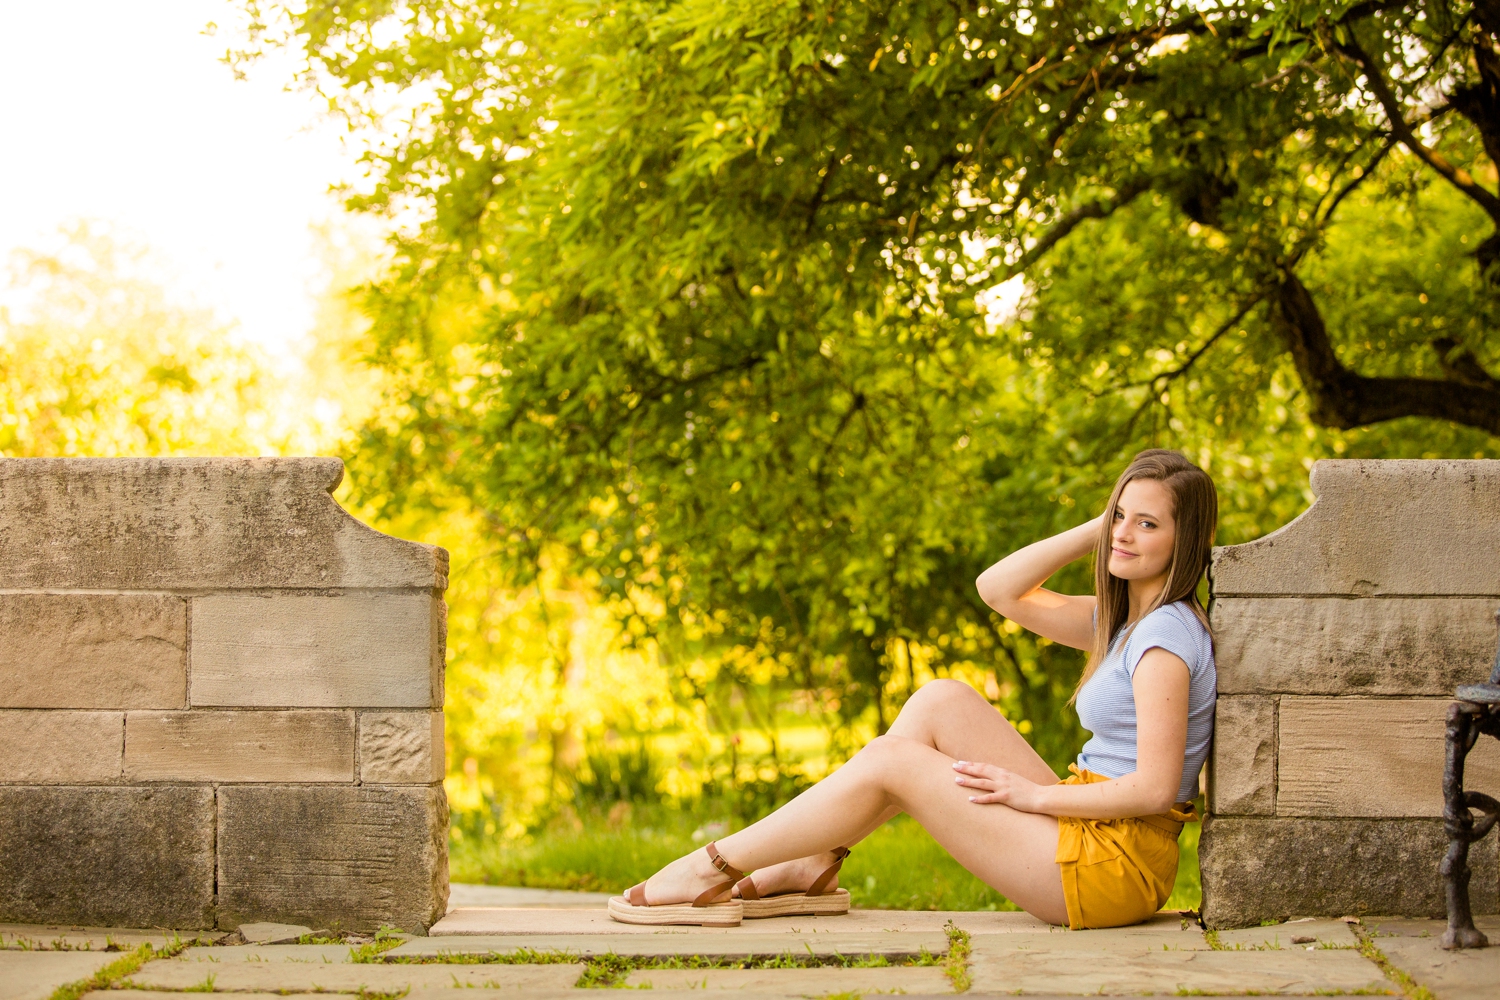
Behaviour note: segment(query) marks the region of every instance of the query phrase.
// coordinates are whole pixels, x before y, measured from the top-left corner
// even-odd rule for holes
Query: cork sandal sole
[[[816,895],[801,893],[789,893],[765,898],[741,900],[744,919],[757,919],[781,916],[808,916],[841,915],[848,913],[850,906],[850,896],[847,890],[837,889],[830,892]]]
[[[648,904],[645,897],[645,882],[632,887],[623,895],[608,899],[607,909],[611,918],[622,923],[648,925],[681,925],[711,927],[730,927],[740,925],[743,915],[743,906],[739,900],[715,901],[730,891],[737,881],[745,878],[745,874],[731,865],[719,854],[716,843],[710,842],[705,849],[714,868],[729,881],[703,891],[695,901],[654,905]]]
[[[737,900],[698,906],[687,903],[638,906],[632,905],[625,896],[615,896],[608,900],[608,912],[613,919],[622,923],[648,925],[683,925],[713,927],[728,927],[737,926],[741,923],[744,913],[742,904]]]

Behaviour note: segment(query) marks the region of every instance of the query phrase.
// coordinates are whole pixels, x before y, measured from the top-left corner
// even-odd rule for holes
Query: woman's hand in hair
[[[995,765],[977,762],[956,761],[953,765],[956,783],[972,792],[968,800],[977,804],[1003,804],[1024,812],[1040,812],[1042,786],[1008,770]]]
[[[1093,617],[1096,601],[1094,596],[1063,595],[1046,589],[1041,585],[1060,568],[1093,552],[1103,533],[1102,515],[1072,529],[1034,543],[1012,553],[984,571],[975,582],[981,599],[993,610],[1029,630],[1061,644],[1082,649],[1092,648],[1094,638]]]

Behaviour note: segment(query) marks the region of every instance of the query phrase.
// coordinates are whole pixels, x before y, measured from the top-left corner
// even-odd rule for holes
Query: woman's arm
[[[1086,649],[1092,646],[1095,597],[1061,595],[1040,586],[1061,567],[1092,552],[1098,539],[1103,515],[1093,520],[1027,546],[1007,556],[984,571],[975,581],[981,598],[996,612],[1049,639],[1075,648]]]
[[[954,763],[958,783],[976,790],[970,800],[980,804],[1002,803],[1022,811],[1092,819],[1112,819],[1165,813],[1174,804],[1181,783],[1186,744],[1190,675],[1184,660],[1163,648],[1154,646],[1143,655],[1134,673],[1132,682],[1137,718],[1137,771],[1109,781],[1082,785],[1039,785],[995,765],[961,761]]]

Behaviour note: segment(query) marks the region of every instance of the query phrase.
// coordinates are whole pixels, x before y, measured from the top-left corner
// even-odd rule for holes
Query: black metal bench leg
[[[1489,945],[1487,937],[1475,927],[1470,907],[1469,888],[1471,873],[1468,862],[1469,847],[1474,837],[1474,822],[1463,788],[1464,765],[1467,755],[1479,734],[1472,711],[1462,703],[1454,702],[1448,707],[1446,727],[1446,757],[1443,781],[1445,829],[1449,839],[1449,846],[1441,867],[1444,882],[1449,925],[1442,939],[1443,949],[1483,948]]]

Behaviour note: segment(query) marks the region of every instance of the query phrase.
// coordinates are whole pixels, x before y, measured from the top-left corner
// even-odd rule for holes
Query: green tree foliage
[[[655,643],[686,699],[713,705],[715,685],[800,696],[838,732],[863,717],[883,729],[917,679],[936,671],[974,678],[1055,764],[1075,749],[1079,730],[1063,708],[1078,660],[988,613],[971,584],[981,567],[1019,545],[1082,519],[1135,448],[1180,446],[1214,473],[1225,496],[1224,542],[1244,540],[1287,520],[1306,504],[1305,470],[1316,456],[1491,455],[1500,417],[1489,271],[1496,250],[1492,107],[1500,82],[1489,4],[833,2],[384,0],[360,5],[310,0],[298,7],[249,2],[254,38],[303,50],[309,79],[369,135],[370,184],[350,204],[408,222],[394,263],[368,299],[395,404],[368,426],[355,469],[370,502],[387,512],[472,505],[506,581],[524,583],[547,551],[606,598],[631,637]],[[1086,587],[1086,569],[1071,567],[1062,585]]]

